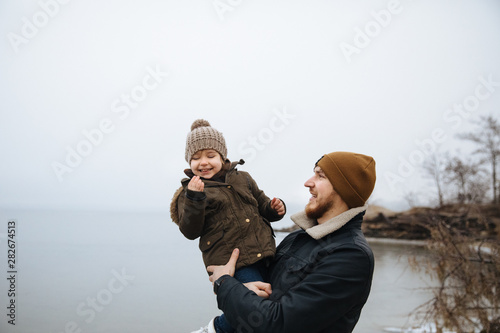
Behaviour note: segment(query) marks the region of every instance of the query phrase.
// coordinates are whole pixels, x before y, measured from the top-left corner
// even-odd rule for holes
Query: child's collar
[[[222,181],[223,182],[225,178],[225,176],[227,172],[235,169],[237,165],[242,165],[246,162],[242,159],[241,160],[232,162],[228,159],[226,159],[222,168],[218,173],[208,180],[218,181]],[[194,177],[195,175],[191,169],[189,168],[188,168],[184,170],[185,175],[190,178]],[[203,179],[206,180],[208,179]]]

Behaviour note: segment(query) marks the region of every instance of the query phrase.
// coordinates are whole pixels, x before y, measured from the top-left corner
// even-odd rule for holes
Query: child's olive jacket
[[[275,253],[274,233],[269,222],[280,220],[283,216],[278,215],[270,206],[270,200],[247,172],[237,170],[236,165],[245,163],[241,159],[238,163],[226,161],[224,166],[225,174],[220,181],[202,179],[205,185],[203,192],[192,191],[187,188],[190,178],[186,178],[181,181],[182,185],[174,194],[170,207],[171,217],[185,237],[193,240],[200,237],[199,247],[202,252],[205,266],[226,264],[234,248],[239,248],[240,253],[236,269],[250,265],[264,258],[272,257]],[[193,173],[187,170],[186,174],[191,177]]]

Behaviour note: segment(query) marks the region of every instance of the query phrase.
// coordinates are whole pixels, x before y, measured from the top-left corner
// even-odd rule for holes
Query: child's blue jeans
[[[264,267],[262,260],[252,265],[240,268],[235,272],[234,276],[239,282],[243,283],[257,281],[263,281],[263,277],[264,273],[263,271]],[[235,332],[227,320],[223,314],[215,318],[214,323],[215,329],[217,333],[231,333]]]

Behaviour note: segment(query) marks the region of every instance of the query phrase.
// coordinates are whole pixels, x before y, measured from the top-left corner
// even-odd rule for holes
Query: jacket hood
[[[177,204],[177,200],[179,196],[183,193],[184,188],[188,183],[190,179],[194,176],[194,174],[191,169],[185,169],[184,172],[189,178],[185,178],[181,180],[182,186],[177,189],[174,194],[171,201],[170,206],[170,216],[173,222],[179,225],[179,214]],[[230,162],[227,158],[222,169],[218,174],[214,176],[214,178],[220,176],[222,172],[225,176],[226,173],[231,171],[235,169],[237,165],[242,165],[246,162],[242,159],[234,162]]]
[[[308,218],[305,211],[300,212],[295,214],[290,217],[293,222],[308,233],[314,239],[318,240],[328,235],[344,226],[348,222],[353,219],[357,215],[366,211],[368,205],[363,205],[365,206],[356,207],[348,210],[319,225],[316,220]]]
[[[183,187],[181,185],[175,192],[171,201],[170,206],[170,216],[173,222],[179,225],[179,217],[178,213],[177,200],[179,196],[183,191]]]

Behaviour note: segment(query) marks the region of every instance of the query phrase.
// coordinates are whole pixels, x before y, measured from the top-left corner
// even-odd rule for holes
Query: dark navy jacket
[[[360,317],[361,310],[367,300],[370,290],[374,267],[373,254],[361,230],[361,226],[364,210],[359,210],[357,215],[344,222],[333,221],[333,231],[325,235],[323,225],[319,225],[319,235],[308,228],[291,233],[280,243],[267,280],[271,285],[273,291],[269,299],[263,299],[232,278],[227,278],[218,290],[217,299],[219,307],[225,314],[232,326],[239,332],[294,333],[332,332],[337,333],[351,332]]]

